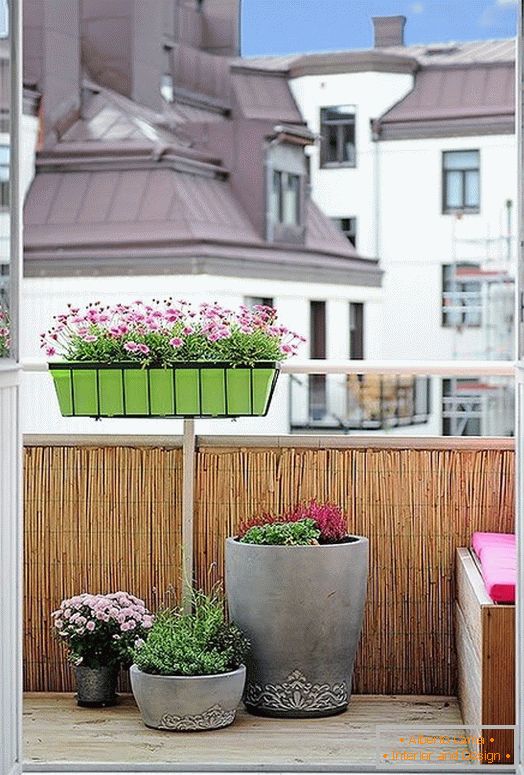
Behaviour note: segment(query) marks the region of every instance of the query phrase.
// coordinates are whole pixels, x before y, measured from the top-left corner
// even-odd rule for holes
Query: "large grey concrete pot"
[[[350,698],[353,666],[361,629],[366,593],[368,569],[368,538],[349,536],[345,543],[309,546],[270,546],[242,543],[233,538],[226,539],[226,587],[230,616],[251,641],[251,655],[247,663],[247,679],[244,702],[248,711],[260,715],[296,718],[330,716],[345,710]]]
[[[216,729],[230,725],[235,719],[236,711],[242,697],[246,678],[246,668],[242,666],[234,671],[222,674],[202,676],[170,676],[152,675],[140,671],[136,665],[131,665],[130,672],[132,690],[145,725],[153,728],[174,731],[200,731]]]

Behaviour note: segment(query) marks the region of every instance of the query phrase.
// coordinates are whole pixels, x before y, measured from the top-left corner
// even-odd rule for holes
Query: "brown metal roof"
[[[303,119],[292,95],[286,78],[278,75],[258,73],[254,74],[246,73],[235,73],[232,78],[233,88],[237,107],[244,118],[257,119],[303,124]]]
[[[402,46],[322,52],[307,54],[300,53],[284,55],[275,55],[238,58],[234,61],[236,66],[246,69],[286,72],[306,68],[313,73],[316,68],[324,68],[328,59],[342,66],[361,62],[362,67],[368,66],[372,57],[378,62],[382,60],[387,63],[387,57],[415,59],[420,65],[443,64],[451,65],[458,64],[473,64],[503,62],[515,62],[515,38],[476,41],[442,42]]]
[[[430,136],[435,133],[440,134],[459,133],[514,132],[515,77],[513,64],[458,65],[445,67],[426,67],[417,73],[413,90],[404,98],[380,118],[376,125],[382,139],[393,139],[410,136]]]

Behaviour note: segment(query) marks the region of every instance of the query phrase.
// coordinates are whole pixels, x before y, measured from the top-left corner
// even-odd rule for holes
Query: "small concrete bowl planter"
[[[55,323],[48,332],[41,335],[41,346],[51,360],[49,366],[61,414],[67,417],[227,417],[264,416],[268,413],[280,370],[280,363],[295,352],[303,338],[277,323],[277,312],[269,306],[257,305],[251,310],[242,305],[237,312],[222,308],[218,303],[198,305],[194,310],[189,302],[168,299],[147,304],[139,301],[126,305],[102,306],[98,301],[82,309],[70,306],[66,313],[55,317]]]
[[[221,674],[200,676],[175,676],[153,675],[142,672],[134,664],[130,669],[130,674],[132,689],[144,723],[147,727],[172,731],[203,731],[217,729],[231,725],[235,719],[237,709],[241,701],[245,685],[246,669],[243,665],[233,671]]]
[[[158,611],[146,638],[133,652],[134,663],[130,669],[132,690],[146,727],[172,731],[204,731],[225,727],[233,723],[244,690],[246,678],[245,660],[249,651],[249,642],[235,623],[226,621],[224,600],[213,590],[208,594],[202,591],[193,591],[191,607],[182,608],[178,606]]]
[[[344,711],[350,699],[354,660],[361,632],[368,575],[368,538],[349,535],[337,543],[313,545],[255,545],[232,538],[226,539],[226,589],[230,615],[250,640],[251,652],[247,664],[247,679],[244,703],[249,712],[259,715],[294,718],[331,716]]]

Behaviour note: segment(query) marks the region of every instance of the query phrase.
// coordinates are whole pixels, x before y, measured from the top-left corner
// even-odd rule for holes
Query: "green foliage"
[[[320,536],[320,530],[318,529],[314,520],[309,518],[293,522],[273,522],[251,527],[240,539],[241,542],[254,544],[267,545],[308,545],[317,543]]]
[[[249,649],[249,643],[237,626],[226,622],[223,601],[213,594],[209,596],[202,592],[195,592],[192,613],[185,614],[177,607],[163,610],[158,613],[144,643],[133,652],[134,662],[141,671],[155,675],[178,676],[193,676],[219,674],[237,669],[244,661]]]

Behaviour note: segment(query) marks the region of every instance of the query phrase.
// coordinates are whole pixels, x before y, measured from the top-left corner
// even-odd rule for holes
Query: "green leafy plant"
[[[306,545],[317,544],[320,536],[320,531],[313,519],[308,518],[292,522],[272,522],[253,526],[240,538],[240,542],[263,545]]]
[[[218,674],[235,670],[243,664],[249,650],[249,642],[237,626],[226,621],[223,601],[214,591],[210,596],[198,590],[193,596],[193,608],[191,613],[184,613],[179,607],[167,608],[156,614],[155,619],[146,639],[133,653],[134,662],[141,671],[149,674],[171,676],[194,676]]]

